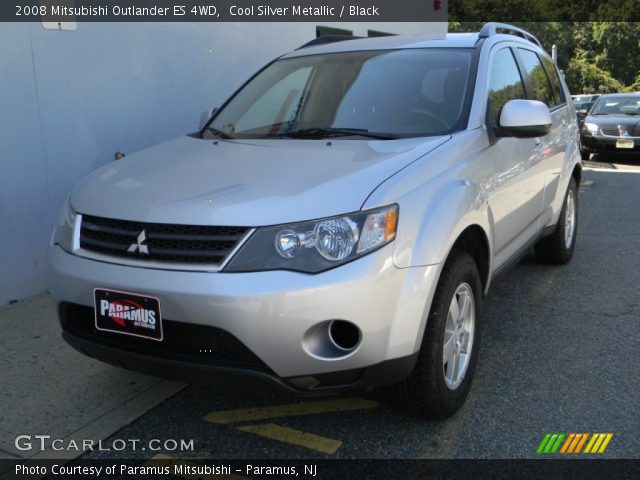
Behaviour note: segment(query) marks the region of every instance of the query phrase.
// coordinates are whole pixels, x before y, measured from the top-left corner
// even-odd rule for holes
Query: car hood
[[[396,172],[448,140],[449,136],[403,139],[389,141],[344,139],[322,140],[284,139],[258,140],[226,140],[214,141],[184,136],[127,156],[120,161],[111,163],[92,173],[77,186],[71,196],[71,205],[78,213],[128,220],[163,223],[241,226],[262,226],[324,217],[359,210],[368,196],[377,186]]]
[[[589,115],[585,120],[586,123],[592,123],[597,125],[601,128],[605,126],[611,126],[615,127],[619,126],[626,130],[631,135],[635,128],[640,125],[640,116],[626,115]]]

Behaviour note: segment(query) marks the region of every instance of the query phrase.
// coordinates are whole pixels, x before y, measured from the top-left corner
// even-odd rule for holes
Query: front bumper
[[[233,336],[260,360],[266,369],[196,361],[195,344],[193,361],[186,355],[176,358],[96,341],[65,328],[63,335],[67,342],[84,353],[110,363],[153,374],[195,383],[227,383],[229,376],[296,390],[307,390],[344,385],[359,386],[398,382],[412,370],[439,272],[439,265],[399,269],[392,262],[393,244],[378,251],[347,264],[316,275],[282,271],[247,273],[216,273],[172,271],[142,268],[102,262],[73,255],[54,245],[50,247],[50,289],[63,317],[65,305],[93,307],[93,288],[102,288],[127,291],[159,298],[164,319],[183,324],[216,328]],[[309,353],[303,344],[303,336],[317,324],[332,319],[348,320],[361,328],[362,338],[357,350],[341,358],[325,358]],[[202,337],[200,348],[217,348]]]
[[[74,348],[84,354],[115,366],[177,381],[226,389],[268,392],[284,392],[293,393],[347,390],[394,383],[409,375],[417,360],[418,352],[408,356],[386,361],[364,368],[334,372],[312,376],[282,378],[271,372],[253,368],[233,367],[222,365],[209,365],[180,360],[150,356],[131,351],[114,348],[87,340],[64,331],[63,339]]]
[[[584,150],[592,153],[607,152],[619,154],[640,154],[640,138],[636,137],[615,137],[599,135],[587,135],[583,133],[580,134],[581,148]],[[634,140],[634,149],[622,148],[617,148],[616,144],[617,140]]]

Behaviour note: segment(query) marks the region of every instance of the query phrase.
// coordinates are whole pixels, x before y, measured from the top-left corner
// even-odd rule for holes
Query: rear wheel
[[[431,418],[446,418],[455,413],[464,402],[469,391],[476,364],[480,340],[482,300],[482,286],[477,266],[473,258],[467,253],[454,251],[447,260],[440,278],[432,304],[416,366],[408,378],[396,386],[397,396],[405,408]]]
[[[543,263],[554,264],[565,264],[569,262],[572,257],[576,241],[578,218],[578,193],[576,179],[572,178],[569,184],[565,197],[563,208],[553,234],[544,238],[536,245],[535,250],[538,260]]]

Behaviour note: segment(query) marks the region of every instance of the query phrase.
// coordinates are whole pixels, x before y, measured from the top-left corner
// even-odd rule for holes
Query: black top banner
[[[335,22],[447,22],[446,0],[364,0],[343,1],[329,0],[115,0],[15,0],[0,4],[0,21],[92,22],[124,22],[129,21],[162,22],[298,22],[314,21]]]
[[[11,22],[37,21],[56,22],[122,22],[133,21],[156,22],[318,22],[442,22],[446,21],[463,22],[552,22],[616,21],[629,22],[640,21],[640,0],[394,0],[131,0],[15,0],[0,2],[0,21]]]
[[[448,4],[449,20],[460,22],[487,22],[491,21],[512,22],[586,22],[622,21],[627,22],[640,21],[640,0],[449,0]]]

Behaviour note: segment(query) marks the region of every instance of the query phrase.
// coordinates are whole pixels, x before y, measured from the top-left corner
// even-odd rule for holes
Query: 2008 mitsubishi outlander
[[[569,262],[575,246],[581,169],[575,112],[561,74],[532,34],[508,25],[490,23],[477,34],[449,34],[445,38],[395,37],[314,41],[270,63],[243,86],[206,123],[198,134],[184,136],[128,156],[93,173],[74,189],[56,227],[50,247],[50,288],[57,305],[65,340],[81,352],[114,365],[191,382],[221,384],[235,382],[276,386],[296,393],[392,384],[407,407],[433,417],[448,417],[460,407],[469,391],[479,351],[483,301],[493,278],[533,246],[540,261],[559,264]]]

